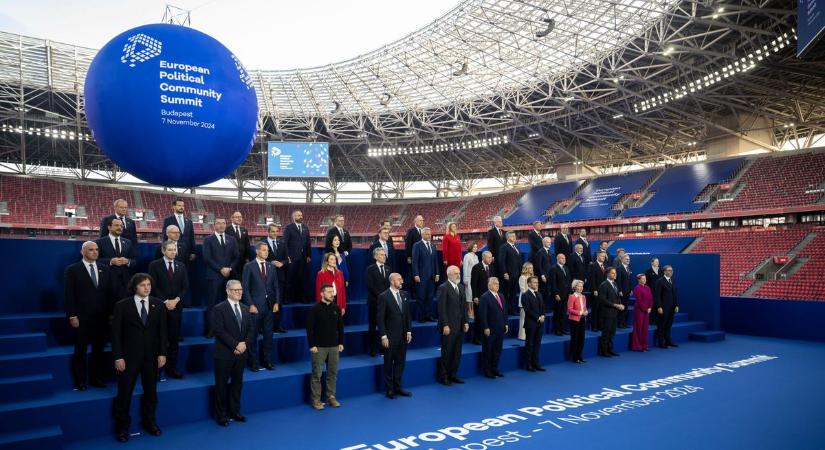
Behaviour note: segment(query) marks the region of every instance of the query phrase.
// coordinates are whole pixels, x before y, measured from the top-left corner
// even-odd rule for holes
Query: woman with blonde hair
[[[569,296],[567,302],[567,309],[570,326],[570,355],[573,362],[580,364],[586,362],[582,356],[583,348],[584,344],[585,318],[588,314],[586,298],[582,292],[584,285],[583,280],[574,279],[571,286],[573,292]]]
[[[468,311],[468,317],[474,318],[473,309],[473,296],[471,286],[471,273],[474,266],[480,262],[477,253],[478,249],[478,245],[474,240],[467,243],[467,253],[464,255],[462,265],[462,278],[465,289],[465,295]]]
[[[442,252],[443,262],[446,267],[452,266],[461,267],[462,261],[462,247],[460,239],[457,233],[457,224],[454,222],[449,222],[446,227],[446,231],[442,239]]]
[[[520,290],[518,303],[519,311],[519,324],[518,339],[524,341],[526,338],[526,333],[524,329],[525,314],[521,300],[521,296],[528,291],[528,286],[527,282],[528,278],[534,276],[534,268],[532,262],[525,262],[522,266],[521,274],[518,280],[519,288]]]

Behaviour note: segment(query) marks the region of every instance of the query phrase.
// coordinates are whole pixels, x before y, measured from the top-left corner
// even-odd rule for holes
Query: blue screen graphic
[[[268,142],[268,177],[297,178],[329,178],[329,145],[325,142]]]
[[[798,30],[797,55],[801,56],[813,47],[812,44],[820,38],[825,27],[825,2],[818,0],[799,0],[798,5]]]

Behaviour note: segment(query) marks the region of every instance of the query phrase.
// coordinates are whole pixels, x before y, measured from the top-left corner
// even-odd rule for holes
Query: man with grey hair
[[[366,284],[368,292],[368,318],[367,349],[371,357],[376,357],[378,350],[377,319],[378,299],[380,295],[390,287],[389,277],[392,272],[391,266],[387,264],[386,253],[382,247],[375,247],[372,251],[372,255],[374,263],[367,267],[365,274]]]
[[[522,257],[521,253],[516,246],[516,234],[512,231],[507,231],[507,242],[500,247],[497,260],[498,264],[498,273],[503,277],[502,289],[505,299],[506,307],[505,311],[510,315],[519,315],[517,303],[519,291],[518,279],[522,268]]]
[[[415,244],[412,255],[412,265],[411,270],[415,283],[417,298],[419,305],[419,321],[423,323],[433,321],[431,314],[432,302],[436,285],[439,281],[440,266],[435,246],[431,241],[431,232],[430,228],[426,227],[422,229],[422,240]]]
[[[188,258],[189,254],[188,244],[184,241],[180,239],[181,235],[180,231],[177,225],[169,225],[164,229],[165,233],[168,238],[167,240],[175,243],[176,251],[175,260],[185,264],[189,262]],[[155,260],[164,257],[163,249],[163,245],[158,247],[155,253]]]
[[[114,214],[104,217],[101,221],[99,231],[99,237],[106,237],[109,233],[108,228],[113,219],[119,219],[123,226],[122,236],[130,241],[137,246],[137,241],[136,226],[134,221],[128,217],[128,202],[122,198],[116,200],[113,202]]]
[[[533,260],[534,270],[535,275],[538,277],[539,285],[539,291],[544,299],[551,300],[551,271],[554,266],[554,258],[552,253],[550,250],[552,241],[552,237],[544,237],[542,242],[543,244],[542,248]]]
[[[439,286],[437,295],[438,313],[438,330],[441,337],[441,357],[439,363],[439,382],[445,385],[458,384],[465,384],[457,375],[462,351],[463,336],[469,329],[469,325],[465,300],[464,286],[460,282],[460,269],[456,266],[452,265],[446,268],[447,282]]]
[[[499,370],[498,366],[503,344],[504,337],[509,331],[505,304],[499,293],[499,280],[495,277],[490,277],[488,281],[488,291],[483,294],[480,299],[479,314],[480,325],[484,335],[481,354],[482,366],[485,377],[490,378],[504,377]]]
[[[671,330],[675,314],[679,312],[679,308],[676,285],[673,279],[673,268],[669,265],[665,265],[663,269],[663,276],[657,280],[653,289],[654,305],[654,310],[656,314],[657,333],[657,343],[660,348],[677,347],[679,346],[673,342],[671,335]]]
[[[502,244],[504,243],[505,239],[504,233],[502,229],[503,223],[501,216],[496,216],[492,218],[493,225],[487,233],[487,250],[491,251],[495,257],[497,256]]]
[[[253,319],[248,307],[241,302],[243,291],[241,282],[231,279],[225,283],[226,301],[222,301],[211,310],[210,320],[215,339],[213,355],[214,360],[215,396],[215,410],[217,423],[221,426],[228,426],[230,419],[240,422],[246,422],[246,417],[240,414],[240,402],[244,371],[248,355],[249,348],[256,336],[256,331]]]

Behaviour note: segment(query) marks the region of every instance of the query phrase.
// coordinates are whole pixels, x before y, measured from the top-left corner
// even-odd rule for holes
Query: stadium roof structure
[[[795,58],[796,1],[584,0],[466,0],[425,27],[363,56],[320,67],[282,71],[251,70],[259,100],[259,143],[231,179],[265,181],[266,140],[318,140],[330,142],[331,184],[358,181],[385,188],[423,180],[441,180],[460,189],[465,179],[544,178],[562,164],[579,164],[599,173],[611,167],[683,162],[702,154],[708,136],[733,135],[769,150],[778,150],[787,141],[825,133],[825,63]],[[75,168],[81,178],[90,170],[110,174],[115,181],[118,171],[90,138],[83,114],[82,87],[87,69],[96,50],[0,32],[0,156],[0,161],[22,167],[37,165]],[[750,136],[747,117],[768,119],[774,137],[768,142]],[[735,127],[719,117],[743,118]],[[765,123],[752,120],[754,128]]]

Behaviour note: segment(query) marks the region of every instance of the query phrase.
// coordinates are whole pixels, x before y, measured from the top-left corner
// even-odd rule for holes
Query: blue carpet
[[[822,423],[821,405],[825,400],[825,393],[818,385],[825,377],[825,347],[818,343],[728,335],[727,340],[709,344],[685,341],[679,349],[653,350],[649,353],[624,352],[619,359],[590,358],[586,366],[567,363],[548,365],[548,373],[508,372],[503,379],[470,378],[465,385],[449,387],[434,384],[413,388],[414,397],[389,400],[378,394],[340,399],[344,407],[316,412],[306,405],[250,414],[248,424],[232,423],[227,430],[207,420],[164,428],[164,435],[158,439],[147,435],[134,436],[124,448],[231,449],[256,448],[289,449],[405,449],[484,449],[488,448],[545,449],[561,446],[594,449],[619,448],[650,449],[825,449],[825,428]],[[539,418],[518,409],[544,406],[548,400],[601,393],[605,389],[629,392],[623,385],[636,384],[744,359],[760,354],[778,358],[642,392],[637,392],[560,412],[546,412]],[[111,449],[115,444],[111,436],[67,444],[68,449]],[[619,412],[608,409],[625,401],[637,401],[655,395],[660,401]],[[598,417],[592,413],[607,408],[611,414],[582,423],[566,423],[559,418],[573,416]],[[510,414],[485,430],[468,432],[467,428],[482,428],[480,421]],[[685,385],[700,389],[670,398],[665,392]],[[185,404],[159,404],[159,409],[188,408]],[[403,445],[399,439],[415,436],[414,445]],[[444,435],[444,429],[459,438]],[[345,377],[338,384],[348,383]]]

